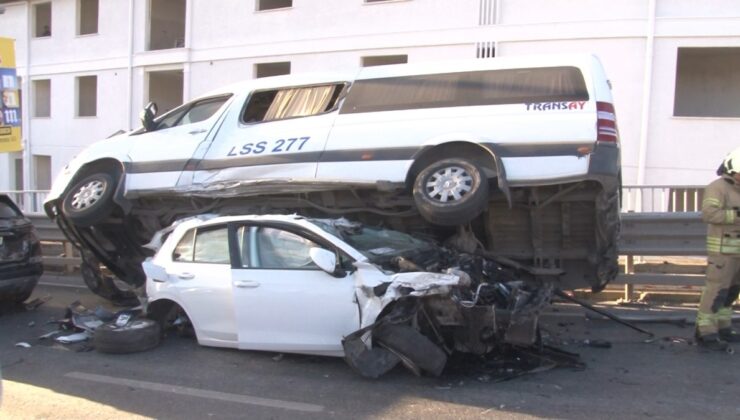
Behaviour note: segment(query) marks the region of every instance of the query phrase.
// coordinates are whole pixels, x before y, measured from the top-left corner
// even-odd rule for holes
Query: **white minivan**
[[[45,205],[49,215],[58,218],[67,235],[124,281],[138,286],[145,280],[138,265],[147,253],[138,249],[156,230],[180,217],[208,211],[230,213],[291,211],[402,218],[391,223],[399,230],[417,228],[422,220],[438,232],[450,232],[433,226],[470,226],[488,252],[563,274],[569,283],[602,287],[615,274],[620,154],[618,131],[609,83],[598,59],[590,55],[548,55],[370,67],[348,74],[297,75],[251,80],[211,92],[156,118],[156,106],[150,104],[142,113],[143,128],[95,143],[71,161],[57,178]]]

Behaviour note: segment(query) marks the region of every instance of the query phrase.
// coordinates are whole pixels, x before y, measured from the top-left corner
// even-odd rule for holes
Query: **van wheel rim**
[[[77,192],[74,194],[70,204],[76,210],[84,210],[93,206],[99,201],[105,192],[106,184],[105,182],[97,180],[93,180],[79,188]]]
[[[442,203],[452,203],[461,201],[472,191],[474,181],[472,176],[464,169],[458,166],[451,166],[440,169],[431,174],[427,180],[425,187],[427,196],[434,201]]]

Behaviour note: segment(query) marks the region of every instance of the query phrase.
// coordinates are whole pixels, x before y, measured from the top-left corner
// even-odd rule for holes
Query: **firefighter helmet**
[[[724,172],[731,175],[736,173],[740,173],[740,148],[737,148],[730,153],[726,156],[723,162]]]

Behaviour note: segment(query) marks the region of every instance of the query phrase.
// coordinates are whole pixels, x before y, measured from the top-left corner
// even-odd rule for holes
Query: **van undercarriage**
[[[556,278],[561,289],[588,288],[599,291],[616,276],[618,267],[616,245],[619,232],[619,215],[618,182],[612,177],[543,186],[510,187],[506,195],[491,182],[488,206],[484,212],[470,223],[455,227],[443,227],[432,225],[419,216],[412,197],[402,184],[377,183],[376,188],[353,186],[340,189],[335,185],[320,191],[266,194],[246,196],[231,191],[226,197],[222,191],[186,195],[143,195],[126,201],[130,210],[126,215],[119,207],[103,222],[90,227],[79,227],[70,222],[57,210],[55,220],[80,249],[84,261],[81,267],[82,276],[92,291],[108,299],[120,301],[136,297],[133,290],[144,285],[146,279],[140,263],[153,252],[144,247],[155,233],[180,218],[207,213],[216,213],[221,215],[295,213],[311,217],[345,217],[370,225],[381,226],[432,239],[452,248],[478,253],[538,277]]]

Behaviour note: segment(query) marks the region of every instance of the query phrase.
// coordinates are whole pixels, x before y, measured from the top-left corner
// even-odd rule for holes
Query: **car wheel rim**
[[[429,176],[426,182],[426,192],[428,197],[433,200],[442,203],[452,203],[462,201],[472,190],[474,181],[472,176],[463,168],[456,166],[449,166],[436,171]]]
[[[93,206],[99,201],[105,192],[106,184],[104,181],[97,180],[93,180],[79,188],[77,192],[73,196],[71,203],[71,207],[76,210],[84,210]]]

